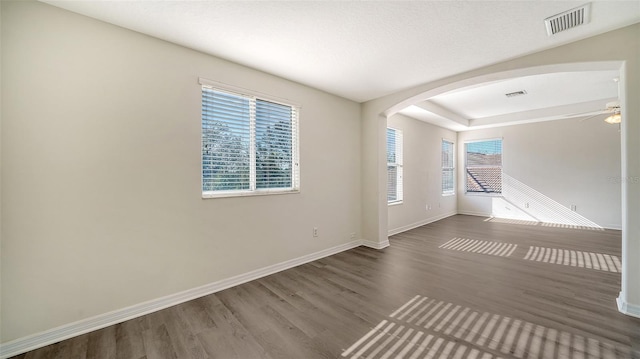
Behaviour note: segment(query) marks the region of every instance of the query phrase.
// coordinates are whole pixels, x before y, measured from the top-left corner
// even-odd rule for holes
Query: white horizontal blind
[[[402,202],[403,198],[403,139],[402,132],[403,131],[391,128],[387,128],[387,155],[388,171],[387,194],[388,203]]]
[[[297,117],[295,108],[289,106],[257,99],[256,104],[256,119],[255,123],[256,143],[256,185],[257,189],[272,188],[292,188],[295,182],[294,177],[297,164],[293,158],[294,148],[293,143],[294,123],[293,119]]]
[[[298,142],[298,110],[292,106],[215,88],[208,86],[202,86],[202,186],[203,196],[238,195],[272,192],[285,192],[299,189]]]
[[[465,144],[466,160],[466,188],[467,192],[485,193],[502,193],[502,139],[491,140],[470,142]]]
[[[455,186],[454,181],[455,171],[454,148],[454,143],[443,139],[442,142],[442,195],[450,195],[455,193]]]
[[[202,93],[202,192],[242,190],[250,190],[250,147],[251,137],[250,120],[254,115],[254,108],[248,98],[237,95],[203,87]]]

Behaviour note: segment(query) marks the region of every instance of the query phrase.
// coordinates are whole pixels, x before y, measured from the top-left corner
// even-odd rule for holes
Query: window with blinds
[[[466,191],[469,193],[485,193],[498,194],[502,193],[502,139],[496,139],[492,140],[485,140],[465,143],[466,181]]]
[[[387,154],[388,172],[387,195],[388,203],[401,203],[403,199],[403,141],[402,132],[403,131],[391,128],[387,128]]]
[[[455,170],[454,147],[454,143],[443,139],[441,144],[442,168],[442,195],[451,195],[455,194]]]
[[[237,196],[245,195],[292,192],[299,191],[298,136],[298,109],[294,106],[250,95],[235,92],[203,84],[202,89],[202,191],[203,197]]]

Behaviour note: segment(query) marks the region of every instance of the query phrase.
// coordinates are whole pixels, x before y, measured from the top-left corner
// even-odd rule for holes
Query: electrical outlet
[[[577,211],[577,206],[574,204],[573,203],[570,207],[571,211],[575,211],[573,212]]]
[[[431,205],[426,204],[428,205],[426,205],[426,210],[431,210],[432,209]]]
[[[313,227],[313,237],[318,237],[318,229],[317,227]]]
[[[352,233],[351,233],[350,237],[351,239],[355,239],[356,235],[356,233],[354,232]]]

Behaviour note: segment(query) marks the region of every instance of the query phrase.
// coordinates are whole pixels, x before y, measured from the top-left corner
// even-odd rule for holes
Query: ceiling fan
[[[621,123],[621,118],[620,105],[618,101],[614,101],[606,103],[606,108],[598,111],[594,114],[590,111],[591,116],[589,116],[581,120],[580,123],[588,120],[605,114],[608,115],[604,120],[606,122],[610,124],[617,124]]]

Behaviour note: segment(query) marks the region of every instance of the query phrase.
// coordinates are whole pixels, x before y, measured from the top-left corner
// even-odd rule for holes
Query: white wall
[[[389,127],[395,128],[403,131],[403,165],[404,179],[403,186],[404,196],[402,204],[396,204],[388,206],[388,223],[389,233],[393,234],[417,227],[456,213],[456,196],[442,196],[441,167],[441,142],[443,138],[456,142],[456,133],[439,127],[398,114],[388,118],[387,123]],[[432,207],[428,211],[427,206]]]
[[[361,239],[360,120],[359,104],[226,61],[37,2],[2,2],[2,258],[2,343],[96,315],[157,298],[350,242],[351,232]],[[201,200],[200,183],[200,91],[198,76],[284,98],[302,105],[300,129],[301,159],[301,194]],[[312,238],[313,226],[319,227],[320,238]]]
[[[465,194],[465,180],[458,181],[458,207],[459,213],[562,224],[574,226],[600,227],[621,229],[620,140],[619,126],[607,124],[600,117],[584,121],[579,118],[520,125],[459,133],[458,153],[463,154],[465,141],[498,138],[503,138],[503,198],[474,194]],[[458,157],[458,178],[465,179],[464,155]],[[571,205],[576,205],[576,212],[570,210]]]

